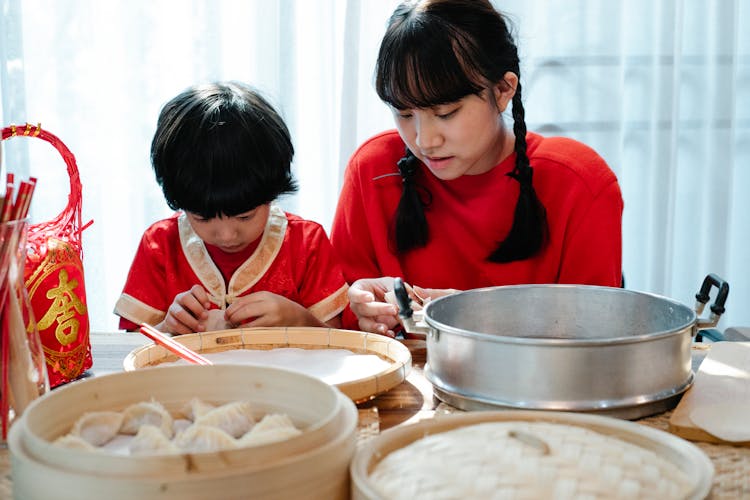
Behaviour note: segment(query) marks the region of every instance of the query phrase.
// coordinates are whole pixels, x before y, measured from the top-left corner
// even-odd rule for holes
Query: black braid
[[[407,147],[405,156],[398,161],[397,165],[402,178],[403,188],[402,193],[391,227],[391,242],[395,242],[396,253],[401,253],[413,248],[425,246],[429,238],[429,231],[424,210],[425,206],[429,204],[429,199],[425,204],[420,197],[419,187],[416,183],[415,177],[419,167],[418,160]],[[429,192],[425,193],[431,198]]]
[[[539,251],[548,238],[548,229],[546,217],[546,210],[538,198],[532,183],[533,171],[527,155],[525,113],[522,103],[521,94],[521,85],[519,81],[512,103],[512,112],[514,120],[516,163],[513,171],[507,174],[517,180],[520,185],[519,196],[516,206],[513,224],[507,236],[489,256],[489,260],[493,262],[502,263],[526,259]]]

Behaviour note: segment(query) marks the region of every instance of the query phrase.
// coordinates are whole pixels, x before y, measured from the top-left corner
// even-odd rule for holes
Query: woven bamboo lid
[[[357,451],[350,467],[353,499],[433,498],[438,487],[442,498],[484,498],[470,494],[486,486],[497,495],[504,494],[509,498],[565,497],[564,492],[572,493],[571,497],[616,498],[619,488],[627,498],[626,486],[639,492],[635,497],[646,498],[656,490],[650,492],[643,487],[673,481],[677,488],[666,487],[679,498],[703,499],[709,494],[714,473],[713,466],[707,456],[692,444],[667,433],[626,421],[603,416],[556,412],[503,411],[453,414],[390,429],[367,443]],[[475,432],[470,440],[467,433],[457,440],[441,439],[468,430]],[[412,454],[415,445],[424,448]],[[429,448],[428,455],[419,454]],[[617,477],[608,483],[608,476]]]

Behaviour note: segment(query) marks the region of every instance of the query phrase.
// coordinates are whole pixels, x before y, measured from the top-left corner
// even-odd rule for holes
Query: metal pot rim
[[[697,321],[697,316],[694,310],[675,300],[653,293],[629,290],[621,288],[590,285],[552,284],[527,284],[525,285],[508,285],[487,287],[467,290],[444,296],[429,302],[425,309],[424,321],[429,325],[432,335],[435,330],[441,335],[448,334],[478,339],[498,343],[533,345],[547,345],[578,347],[589,345],[603,345],[636,343],[681,334],[688,329],[693,334]],[[515,290],[533,289],[533,288],[583,289],[597,292],[644,296],[656,300],[666,303],[685,310],[690,319],[682,325],[669,330],[651,332],[635,336],[627,336],[595,339],[557,338],[521,337],[498,335],[471,331],[445,324],[436,320],[431,317],[430,310],[442,301],[450,300],[459,295],[468,295],[497,290],[507,290],[511,292]]]

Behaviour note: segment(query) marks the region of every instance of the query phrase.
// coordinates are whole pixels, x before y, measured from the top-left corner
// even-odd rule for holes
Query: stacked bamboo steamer
[[[137,498],[171,499],[258,498],[266,499],[307,498],[349,498],[348,466],[356,445],[357,410],[353,403],[335,388],[313,377],[283,369],[245,365],[190,366],[163,367],[134,372],[106,375],[76,382],[60,388],[35,401],[12,426],[8,442],[11,455],[14,498],[33,499],[54,499],[105,498],[109,500]],[[135,457],[68,449],[53,444],[54,440],[69,431],[78,417],[90,411],[121,411],[132,404],[152,399],[161,402],[169,412],[175,413],[194,397],[216,404],[248,400],[259,413],[286,413],[303,433],[285,441],[265,445],[206,453],[186,453]]]
[[[586,453],[587,443],[572,439],[547,447],[546,441],[556,443],[552,433],[579,436],[586,433],[570,431],[571,426],[596,433],[598,437],[592,437],[591,444],[596,445],[611,438],[655,455],[656,462],[664,461],[665,469],[676,468],[684,480],[681,491],[675,498],[695,500],[706,499],[710,494],[715,470],[708,456],[691,443],[665,432],[632,422],[598,415],[560,412],[509,410],[455,413],[389,429],[359,447],[350,465],[353,500],[385,500],[393,498],[484,498],[488,497],[471,493],[480,482],[484,486],[494,483],[490,488],[498,498],[620,498],[615,489],[628,478],[627,474],[612,482],[606,478],[607,464],[602,460],[582,466],[596,457],[596,453]],[[557,432],[535,435],[518,431],[518,438],[528,453],[515,453],[516,446],[503,447],[503,441],[482,428],[479,438],[471,440],[478,448],[465,439],[460,442],[431,440],[431,457],[408,453],[410,446],[425,438],[433,438],[452,431],[473,429],[479,431],[482,424],[511,424],[513,428],[524,429],[528,423],[550,431],[557,427]],[[634,477],[630,482],[658,483],[658,469],[637,460],[640,456],[631,450],[619,455],[621,448],[612,443],[612,449],[604,451],[616,456]],[[572,490],[580,488],[579,495],[565,489],[540,495],[537,488],[544,479],[553,484],[558,477],[554,466],[560,456],[571,456],[582,453],[578,460],[566,459],[565,472],[573,472],[571,476],[562,478]],[[468,476],[466,465],[475,465],[485,448],[491,451],[507,449],[507,455],[502,461],[482,463],[483,474]],[[374,474],[379,464],[392,454],[397,454],[402,465],[386,474]],[[586,487],[587,480],[599,476],[613,487],[601,496]],[[649,492],[626,496],[626,498],[668,498]],[[441,485],[440,494],[435,495],[435,485]],[[389,495],[388,492],[399,491],[397,495]],[[446,484],[455,491],[446,491]],[[573,446],[565,451],[560,447]]]

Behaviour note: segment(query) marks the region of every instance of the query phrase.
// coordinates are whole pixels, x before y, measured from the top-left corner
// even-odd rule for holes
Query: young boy
[[[297,191],[290,167],[294,152],[288,128],[272,106],[252,89],[235,81],[190,87],[167,103],[161,111],[151,149],[151,163],[168,205],[179,213],[155,223],[145,231],[115,309],[122,329],[135,330],[145,322],[166,333],[181,334],[244,326],[305,326],[340,327],[340,314],[347,303],[347,285],[324,230],[319,224],[284,212],[274,202],[280,195]]]

